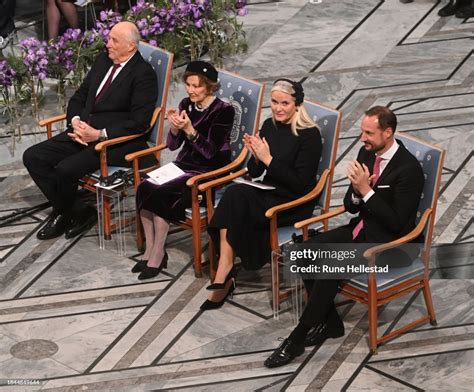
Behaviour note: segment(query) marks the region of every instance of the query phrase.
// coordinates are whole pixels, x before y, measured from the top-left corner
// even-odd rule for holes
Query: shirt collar
[[[379,156],[385,161],[389,161],[392,159],[399,147],[399,146],[396,140],[394,138],[394,141],[392,145],[386,152]]]
[[[125,66],[135,54],[136,52],[132,54],[129,58],[122,62],[120,64],[121,67],[119,68],[123,69],[124,66],[125,68]]]

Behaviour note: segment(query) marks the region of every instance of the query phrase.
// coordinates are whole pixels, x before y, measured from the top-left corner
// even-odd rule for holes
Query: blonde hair
[[[296,106],[296,112],[292,119],[290,124],[292,132],[295,136],[298,136],[298,130],[316,127],[319,131],[318,125],[312,120],[304,107],[304,103],[300,103],[302,104]],[[296,103],[296,97],[295,99],[296,92],[293,84],[286,80],[277,80],[272,87],[271,92],[276,91],[283,92],[290,95]],[[275,118],[272,115],[272,119],[275,124]]]

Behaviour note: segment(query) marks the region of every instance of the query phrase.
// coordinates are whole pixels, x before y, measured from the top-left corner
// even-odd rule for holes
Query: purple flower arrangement
[[[15,81],[17,72],[13,69],[7,61],[8,60],[0,60],[0,86],[2,86],[5,90],[2,89],[2,93],[4,91],[8,91],[9,87],[13,86],[13,85]]]
[[[47,46],[45,42],[41,42],[35,38],[30,37],[21,41],[20,44],[23,53],[22,57],[23,59],[23,63],[26,67],[27,71],[31,77],[40,81],[44,80],[48,73],[48,69],[47,69],[49,61],[48,58],[48,50]]]

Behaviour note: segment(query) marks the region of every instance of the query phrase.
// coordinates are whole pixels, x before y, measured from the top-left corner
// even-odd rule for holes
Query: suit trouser
[[[339,281],[338,279],[303,279],[304,285],[309,294],[308,301],[299,322],[309,326],[316,326],[321,323],[327,323],[331,325],[340,319],[334,304],[334,299],[337,294]],[[321,233],[309,239],[305,244],[312,244],[345,243],[364,242],[364,236],[362,231],[355,241],[352,237],[353,226],[343,226],[326,232]]]
[[[87,147],[72,141],[63,141],[64,135],[58,135],[48,140],[40,143],[29,148],[24,152],[23,159],[24,164],[32,178],[46,197],[51,203],[54,210],[60,213],[67,213],[75,211],[80,211],[83,207],[82,203],[77,197],[77,192],[78,182],[85,174],[93,172],[100,167],[100,160],[99,155],[94,149],[96,143],[89,144]]]

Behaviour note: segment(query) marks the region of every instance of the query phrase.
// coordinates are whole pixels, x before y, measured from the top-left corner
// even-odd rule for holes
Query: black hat
[[[193,61],[188,64],[186,69],[185,72],[190,72],[198,74],[205,76],[209,79],[214,82],[218,82],[218,72],[214,67],[214,66],[207,62],[203,61]]]
[[[280,81],[284,81],[292,85],[293,88],[295,92],[295,93],[291,95],[295,98],[295,106],[299,106],[303,103],[304,99],[304,91],[301,83],[299,82],[293,81],[289,79],[283,78],[281,78],[276,80],[273,84],[275,84]]]

